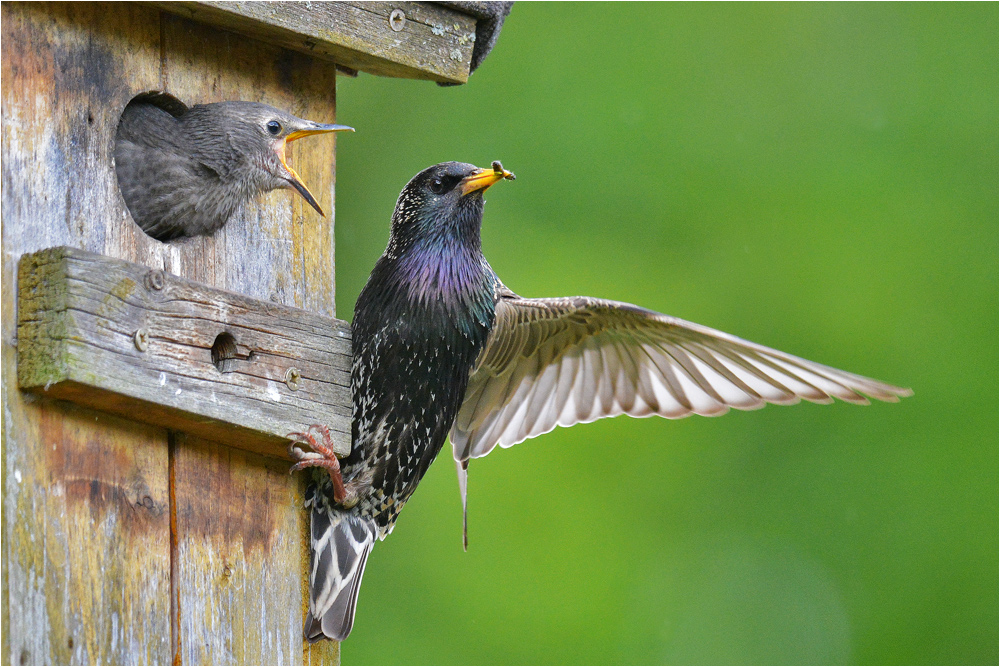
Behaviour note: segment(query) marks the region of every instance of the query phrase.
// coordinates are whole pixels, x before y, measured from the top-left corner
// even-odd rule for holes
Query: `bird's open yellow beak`
[[[321,216],[325,217],[325,213],[297,173],[287,164],[285,150],[287,143],[294,141],[303,137],[318,134],[341,131],[355,131],[351,127],[343,125],[315,123],[308,121],[306,127],[292,131],[285,137],[283,141],[279,141],[275,147],[275,151],[282,165],[289,174],[288,182]]]
[[[484,191],[497,182],[501,180],[515,180],[516,176],[511,172],[506,170],[499,161],[494,161],[489,169],[480,169],[470,175],[461,181],[461,192],[463,196],[479,191]]]
[[[347,131],[354,132],[354,128],[345,125],[329,124],[310,123],[310,126],[302,129],[298,129],[290,133],[286,137],[286,142],[291,142],[303,137],[317,134],[341,131]]]

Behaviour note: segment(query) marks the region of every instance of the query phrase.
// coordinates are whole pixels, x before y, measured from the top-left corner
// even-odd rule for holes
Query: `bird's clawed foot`
[[[331,433],[325,425],[311,425],[306,433],[289,433],[287,437],[293,440],[288,447],[289,455],[298,462],[291,467],[290,472],[298,471],[310,467],[320,467],[326,469],[332,482],[334,491],[334,500],[339,504],[344,502],[346,495],[339,462],[334,452]],[[298,445],[306,445],[313,451],[307,451]],[[323,442],[318,440],[314,433],[318,433]]]

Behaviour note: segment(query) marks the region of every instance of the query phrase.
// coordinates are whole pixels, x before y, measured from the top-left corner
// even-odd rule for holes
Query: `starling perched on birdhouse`
[[[124,110],[118,128],[115,149],[115,162],[120,190],[132,217],[148,235],[162,241],[184,236],[210,235],[223,226],[236,210],[259,195],[280,188],[293,188],[322,216],[322,209],[296,172],[288,165],[285,152],[287,143],[308,135],[353,129],[344,125],[323,124],[301,119],[268,105],[241,101],[224,102],[188,107],[172,96],[161,93],[151,93],[134,98]]]
[[[482,254],[480,236],[485,189],[513,175],[496,162],[490,170],[451,161],[423,170],[404,187],[393,214],[390,240],[357,301],[353,325],[353,412],[352,453],[337,464],[324,429],[296,436],[311,452],[294,443],[289,449],[299,460],[294,469],[317,465],[330,469],[330,479],[311,491],[312,531],[311,601],[305,637],[344,639],[350,632],[365,561],[376,538],[383,539],[450,434],[464,505],[468,461],[487,454],[496,446],[508,447],[556,428],[622,414],[678,418],[694,414],[719,415],[733,408],[745,410],[800,401],[869,403],[865,396],[892,403],[912,391],[802,359],[722,332],[625,303],[585,297],[531,299],[518,296],[502,283]]]

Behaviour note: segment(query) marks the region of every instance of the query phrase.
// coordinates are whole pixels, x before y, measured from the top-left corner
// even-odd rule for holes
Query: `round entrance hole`
[[[236,361],[239,357],[238,347],[235,338],[227,332],[223,332],[218,335],[213,344],[211,350],[211,355],[212,361],[216,368],[221,372],[230,372],[235,369]]]

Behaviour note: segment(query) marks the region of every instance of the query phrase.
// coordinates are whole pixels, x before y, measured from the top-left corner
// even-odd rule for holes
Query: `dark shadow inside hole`
[[[240,357],[236,340],[232,335],[227,332],[223,332],[218,335],[213,344],[211,350],[211,354],[212,362],[219,371],[224,373],[234,371],[236,362]]]

